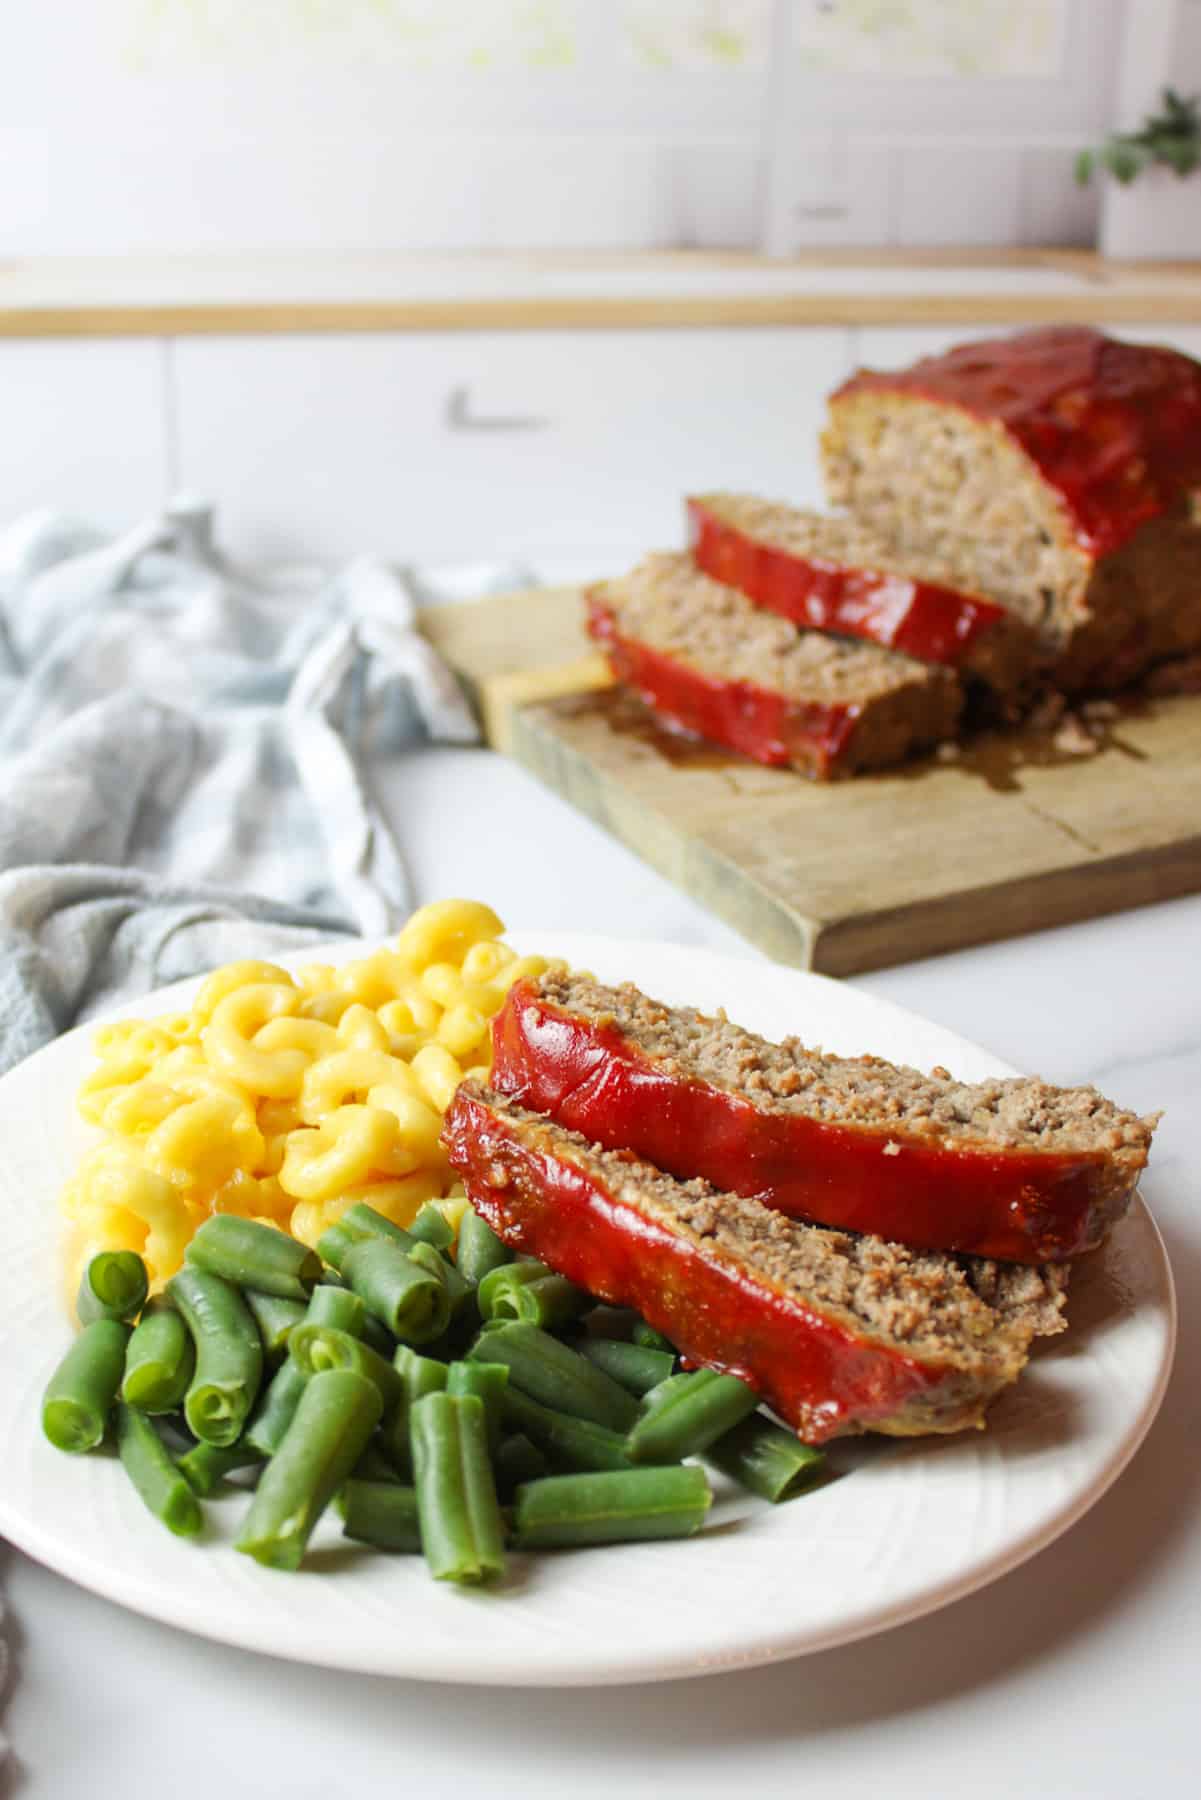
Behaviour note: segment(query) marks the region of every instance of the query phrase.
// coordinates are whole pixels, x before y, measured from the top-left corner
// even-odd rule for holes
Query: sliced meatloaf
[[[587,594],[589,632],[604,647],[614,674],[671,724],[770,765],[790,765],[821,779],[888,765],[953,733],[961,707],[961,690],[953,671],[867,644],[796,629],[777,616],[757,608],[740,593],[699,573],[687,554],[658,553],[647,557],[628,577],[594,586]]]
[[[552,974],[514,985],[493,1025],[494,1087],[610,1148],[627,1147],[677,1177],[702,1176],[717,1187],[755,1196],[789,1214],[906,1243],[1031,1264],[1068,1257],[1097,1243],[1130,1203],[1156,1121],[1119,1110],[1091,1088],[1060,1089],[1030,1077],[961,1084],[939,1069],[929,1075],[870,1056],[844,1058],[805,1048],[795,1037],[775,1044],[728,1021],[649,999],[631,984],[611,988],[584,976]]]
[[[1201,647],[1201,531],[1192,519],[1193,496],[1201,486],[1201,365],[1175,350],[1122,343],[1087,327],[1065,326],[1023,332],[1005,339],[968,343],[894,373],[862,369],[832,395],[822,451],[828,496],[903,555],[936,556],[954,575],[954,584],[1000,602],[1040,636],[1045,661],[1064,690],[1119,685],[1156,661]]]
[[[989,1401],[1019,1374],[1048,1307],[1059,1317],[1061,1283],[1024,1270],[1030,1294],[998,1307],[978,1292],[969,1263],[791,1220],[754,1199],[720,1192],[701,1180],[677,1181],[626,1151],[609,1151],[470,1080],[460,1085],[446,1119],[443,1141],[473,1206],[508,1243],[541,1259],[605,1301],[635,1307],[692,1361],[736,1375],[749,1383],[810,1443],[868,1430],[895,1435],[950,1432],[979,1424]]]
[[[687,502],[692,553],[699,569],[798,625],[869,640],[924,661],[949,664],[1007,694],[1016,692],[1039,664],[1037,634],[1001,604],[956,588],[954,569],[936,557],[893,552],[871,530],[849,515],[825,515],[745,495],[714,493],[690,497]]]

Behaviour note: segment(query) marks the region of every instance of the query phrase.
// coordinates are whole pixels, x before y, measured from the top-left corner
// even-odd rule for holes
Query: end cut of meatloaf
[[[589,631],[604,647],[614,674],[671,724],[770,765],[789,765],[822,779],[890,764],[955,732],[962,696],[954,672],[867,644],[799,630],[755,606],[740,593],[699,573],[687,554],[660,553],[649,556],[626,578],[600,584],[587,592]]]
[[[1065,326],[1023,332],[1008,338],[966,344],[897,372],[861,370],[833,394],[822,449],[827,494],[901,554],[934,555],[954,574],[954,584],[998,601],[1040,637],[1045,664],[1065,690],[1120,685],[1156,661],[1201,647],[1201,531],[1193,520],[1194,495],[1201,486],[1201,365],[1176,350],[1122,343],[1087,327]]]
[[[627,1147],[677,1177],[701,1176],[720,1188],[756,1196],[785,1213],[914,1245],[1033,1264],[1062,1259],[1095,1245],[1129,1205],[1157,1121],[1120,1111],[1092,1088],[1060,1089],[1030,1077],[962,1084],[940,1069],[929,1075],[870,1056],[845,1058],[806,1048],[795,1037],[776,1044],[717,1017],[651,1000],[632,985],[610,987],[584,976],[554,974],[515,984],[493,1026],[493,1085],[607,1147]]]
[[[677,1181],[626,1151],[606,1150],[472,1081],[457,1089],[442,1139],[475,1210],[512,1246],[535,1255],[603,1300],[634,1307],[693,1361],[746,1380],[800,1435],[812,1443],[868,1430],[894,1435],[950,1432],[980,1424],[988,1402],[1020,1373],[1044,1309],[1061,1298],[1059,1282],[1025,1270],[1032,1292],[998,1307],[976,1290],[970,1263],[790,1220],[753,1199],[719,1192],[701,1180]]]
[[[869,640],[927,662],[944,663],[975,676],[1003,694],[1018,690],[1039,664],[1037,635],[1001,604],[955,587],[955,569],[936,557],[892,552],[871,530],[849,515],[825,515],[746,495],[713,493],[690,497],[687,502],[692,553],[699,569],[798,625]]]

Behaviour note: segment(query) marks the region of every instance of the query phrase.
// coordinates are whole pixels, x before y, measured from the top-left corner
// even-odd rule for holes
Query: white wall
[[[936,241],[1085,241],[1093,228],[1094,201],[1071,186],[1071,153],[1111,118],[1120,25],[1127,0],[900,0],[953,50],[969,16],[1062,15],[1062,30],[1034,73],[915,74],[904,65],[831,74],[812,60],[814,0],[123,0],[7,0],[0,60],[0,255],[470,246],[642,246],[672,244],[930,243]],[[855,14],[858,0],[822,0]]]

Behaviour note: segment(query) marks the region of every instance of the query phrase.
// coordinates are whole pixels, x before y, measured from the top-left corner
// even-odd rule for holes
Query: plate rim
[[[977,1564],[911,1596],[862,1607],[841,1627],[826,1624],[760,1634],[759,1644],[728,1643],[721,1649],[668,1659],[654,1651],[642,1660],[635,1649],[616,1662],[603,1656],[563,1668],[564,1645],[558,1645],[553,1671],[538,1663],[515,1666],[499,1680],[485,1656],[472,1663],[468,1638],[464,1664],[456,1668],[398,1667],[352,1648],[345,1656],[279,1640],[275,1614],[260,1632],[251,1608],[232,1630],[189,1616],[187,1595],[178,1604],[140,1575],[131,1586],[129,1570],[100,1568],[11,1505],[0,1481],[0,1535],[37,1562],[106,1600],[193,1635],[285,1661],[346,1672],[455,1685],[537,1688],[609,1686],[690,1678],[769,1665],[853,1643],[926,1616],[981,1590],[1036,1556],[1074,1526],[1110,1490],[1134,1458],[1158,1416],[1171,1378],[1178,1339],[1178,1301],[1170,1260],[1155,1218],[1139,1191],[1130,1210],[1149,1231],[1161,1283],[1162,1348],[1154,1379],[1125,1435],[1079,1493]],[[586,958],[589,946],[610,951],[617,947],[648,958],[696,958],[730,972],[771,969],[862,1002],[870,1013],[886,1012],[899,1023],[932,1026],[946,1042],[989,1061],[997,1075],[1020,1073],[984,1046],[908,1008],[817,973],[696,945],[591,932],[557,932],[552,928],[518,928],[504,935],[519,948],[564,944],[573,962]],[[197,987],[202,975],[177,981],[106,1009],[34,1052],[0,1078],[0,1102],[10,1076],[61,1054],[63,1045],[87,1036],[105,1020],[135,1015]],[[278,955],[279,965],[292,967],[314,960],[347,961],[393,940],[386,938],[337,938]]]

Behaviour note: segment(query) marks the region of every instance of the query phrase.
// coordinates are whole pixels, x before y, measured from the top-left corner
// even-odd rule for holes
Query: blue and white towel
[[[361,776],[372,761],[433,740],[475,742],[476,725],[454,679],[414,627],[414,593],[426,599],[440,584],[363,556],[330,578],[310,569],[254,576],[231,567],[214,545],[210,509],[186,499],[115,541],[76,521],[40,514],[0,532],[0,1071],[102,1006],[229,959],[297,946],[340,931],[380,935],[398,922],[411,902],[402,857]],[[528,580],[526,571],[484,568],[450,581],[455,599]]]

